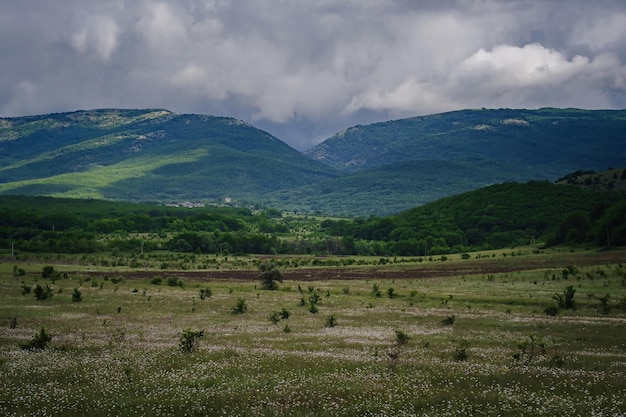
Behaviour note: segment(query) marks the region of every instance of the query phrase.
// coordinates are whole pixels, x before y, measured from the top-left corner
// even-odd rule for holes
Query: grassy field
[[[227,415],[232,416],[450,416],[454,415],[547,416],[626,416],[626,252],[615,252],[615,262],[590,264],[588,253],[563,252],[497,257],[499,265],[510,263],[514,271],[429,277],[419,272],[436,265],[438,271],[481,262],[473,253],[470,260],[450,259],[360,267],[363,279],[285,280],[278,291],[261,290],[260,281],[229,278],[226,271],[221,279],[192,279],[195,275],[166,278],[162,270],[144,268],[142,278],[115,273],[126,269],[85,266],[84,257],[4,260],[0,267],[0,415],[11,416]],[[557,316],[546,315],[545,308],[558,305],[554,295],[563,297],[569,285],[574,292],[575,309],[561,308]],[[45,349],[22,349],[43,329],[51,338]],[[50,286],[53,296],[37,301],[33,288]],[[405,268],[404,279],[387,279],[383,273]],[[524,268],[550,256],[551,268]],[[55,279],[41,277],[44,266],[54,265]],[[180,347],[185,330],[189,330],[187,342],[196,342],[186,350]],[[163,277],[158,285],[144,274]],[[75,287],[82,301],[72,302]],[[204,336],[194,338],[191,333],[202,331]],[[328,272],[341,274],[341,267]]]

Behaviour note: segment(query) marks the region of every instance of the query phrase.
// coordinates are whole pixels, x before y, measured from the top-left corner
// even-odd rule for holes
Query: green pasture
[[[261,281],[222,280],[216,281],[171,280],[121,279],[114,272],[132,268],[99,267],[78,256],[23,257],[13,260],[4,257],[0,273],[0,414],[10,416],[226,415],[231,416],[538,416],[615,416],[626,415],[626,263],[578,266],[569,258],[558,268],[432,278],[380,279],[373,271],[369,280],[284,281],[276,291],[261,290]],[[545,308],[556,305],[555,294],[563,294],[570,285],[575,292],[575,309],[560,309],[557,316],[546,315]],[[43,329],[52,338],[45,349],[22,349]],[[520,264],[548,254],[504,255],[494,252],[500,261]],[[189,351],[180,348],[184,330],[204,333]],[[53,296],[37,301],[33,292],[37,285],[50,287]],[[480,261],[460,259],[460,255],[450,255],[444,265]],[[375,270],[391,270],[408,264],[393,261]],[[55,268],[51,279],[41,277],[45,265]],[[245,311],[237,315],[232,310],[244,299]],[[107,276],[88,278],[88,272],[105,271]],[[443,263],[440,259],[424,260],[419,265]],[[246,269],[254,268],[253,258],[245,258]],[[156,277],[164,270],[144,267]],[[82,301],[71,301],[76,288]]]

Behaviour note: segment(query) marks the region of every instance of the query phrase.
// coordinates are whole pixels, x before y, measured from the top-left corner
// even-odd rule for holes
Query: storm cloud
[[[487,107],[535,108],[539,107],[626,108],[626,7],[622,1],[517,1],[299,0],[138,0],[30,0],[4,3],[0,17],[0,116],[15,116],[107,107],[140,108],[165,108],[182,113],[200,113],[237,117],[265,129],[298,149],[304,149],[351,125],[466,108]]]

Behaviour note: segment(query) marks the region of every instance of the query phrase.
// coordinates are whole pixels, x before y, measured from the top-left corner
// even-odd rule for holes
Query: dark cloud
[[[0,114],[10,116],[102,107],[161,107],[175,111],[226,115],[241,118],[273,133],[301,150],[350,125],[469,107],[523,107],[562,106],[588,108],[626,108],[626,8],[621,1],[447,1],[367,0],[274,1],[178,0],[166,1],[92,0],[6,2],[0,15],[0,58]]]

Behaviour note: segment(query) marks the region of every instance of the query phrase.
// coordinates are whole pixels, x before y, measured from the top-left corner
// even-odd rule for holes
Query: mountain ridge
[[[178,114],[165,109],[99,109],[0,119],[0,193],[167,203],[185,201],[221,202],[225,199],[296,211],[351,216],[389,215],[448,196],[507,181],[554,180],[572,172],[582,170],[599,170],[622,165],[626,157],[626,110],[592,110],[543,108],[538,110],[512,109],[464,110],[349,127],[303,154],[279,139],[243,121],[228,117],[196,114]]]
[[[266,184],[283,184],[290,187],[301,185],[336,176],[332,169],[309,159],[270,134],[236,119],[217,116],[178,114],[166,110],[99,109],[19,118],[0,119],[0,151],[2,155],[0,173],[0,193],[33,193],[28,187],[39,189],[58,187],[52,194],[59,196],[81,196],[114,199],[121,193],[128,199],[134,191],[125,192],[131,184],[136,194],[134,200],[142,201],[166,198],[165,192],[171,193],[173,199],[202,198],[222,199],[228,196],[239,198],[253,198],[271,188]],[[183,191],[187,179],[191,184],[203,182],[203,187],[197,185],[187,192]],[[178,184],[167,184],[173,176],[180,179]],[[81,180],[94,183],[81,188]],[[143,191],[160,189],[159,193]],[[185,178],[190,172],[194,178]]]

